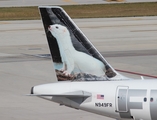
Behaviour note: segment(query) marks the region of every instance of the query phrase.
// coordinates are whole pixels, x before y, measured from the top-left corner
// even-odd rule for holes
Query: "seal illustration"
[[[76,51],[72,43],[69,31],[67,28],[59,24],[49,25],[48,29],[51,33],[56,39],[59,47],[59,49],[61,56],[63,64],[63,68],[60,70],[64,71],[65,76],[66,75],[70,75],[72,72],[77,71],[77,73],[84,73],[91,74],[99,76],[103,76],[104,75],[105,67],[103,63],[99,60],[83,52]]]

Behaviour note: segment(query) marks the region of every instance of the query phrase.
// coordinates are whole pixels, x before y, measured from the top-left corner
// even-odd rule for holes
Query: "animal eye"
[[[56,26],[57,29],[60,27]]]

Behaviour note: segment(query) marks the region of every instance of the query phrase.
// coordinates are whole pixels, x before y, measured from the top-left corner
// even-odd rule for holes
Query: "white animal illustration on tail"
[[[64,71],[65,76],[66,75],[70,75],[73,71],[75,69],[79,70],[79,73],[84,73],[91,74],[99,76],[103,76],[104,75],[105,67],[103,63],[99,60],[85,53],[77,51],[74,47],[72,43],[69,31],[67,28],[59,24],[49,25],[48,29],[51,33],[56,39],[58,44],[61,56],[63,64],[63,68],[60,70]]]

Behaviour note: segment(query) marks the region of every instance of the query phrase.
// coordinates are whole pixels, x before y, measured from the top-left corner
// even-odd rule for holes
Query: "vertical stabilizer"
[[[99,52],[82,32],[68,15],[61,7],[55,6],[40,6],[39,8],[44,27],[49,46],[56,72],[57,77],[59,81],[62,80],[114,80],[125,79],[127,78],[121,75],[110,66],[110,65]]]

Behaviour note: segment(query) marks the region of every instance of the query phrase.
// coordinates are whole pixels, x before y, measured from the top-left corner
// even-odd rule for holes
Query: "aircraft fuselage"
[[[91,94],[91,96],[89,97],[77,97],[55,96],[47,96],[41,97],[70,107],[83,110],[102,115],[118,119],[122,119],[147,120],[157,120],[157,112],[156,114],[157,108],[157,80],[130,80],[128,81],[99,81],[93,82],[95,81],[87,82],[61,82],[36,86],[33,87],[33,94],[49,94],[49,95],[53,94],[62,95],[65,93],[73,92],[78,91],[87,92]]]

